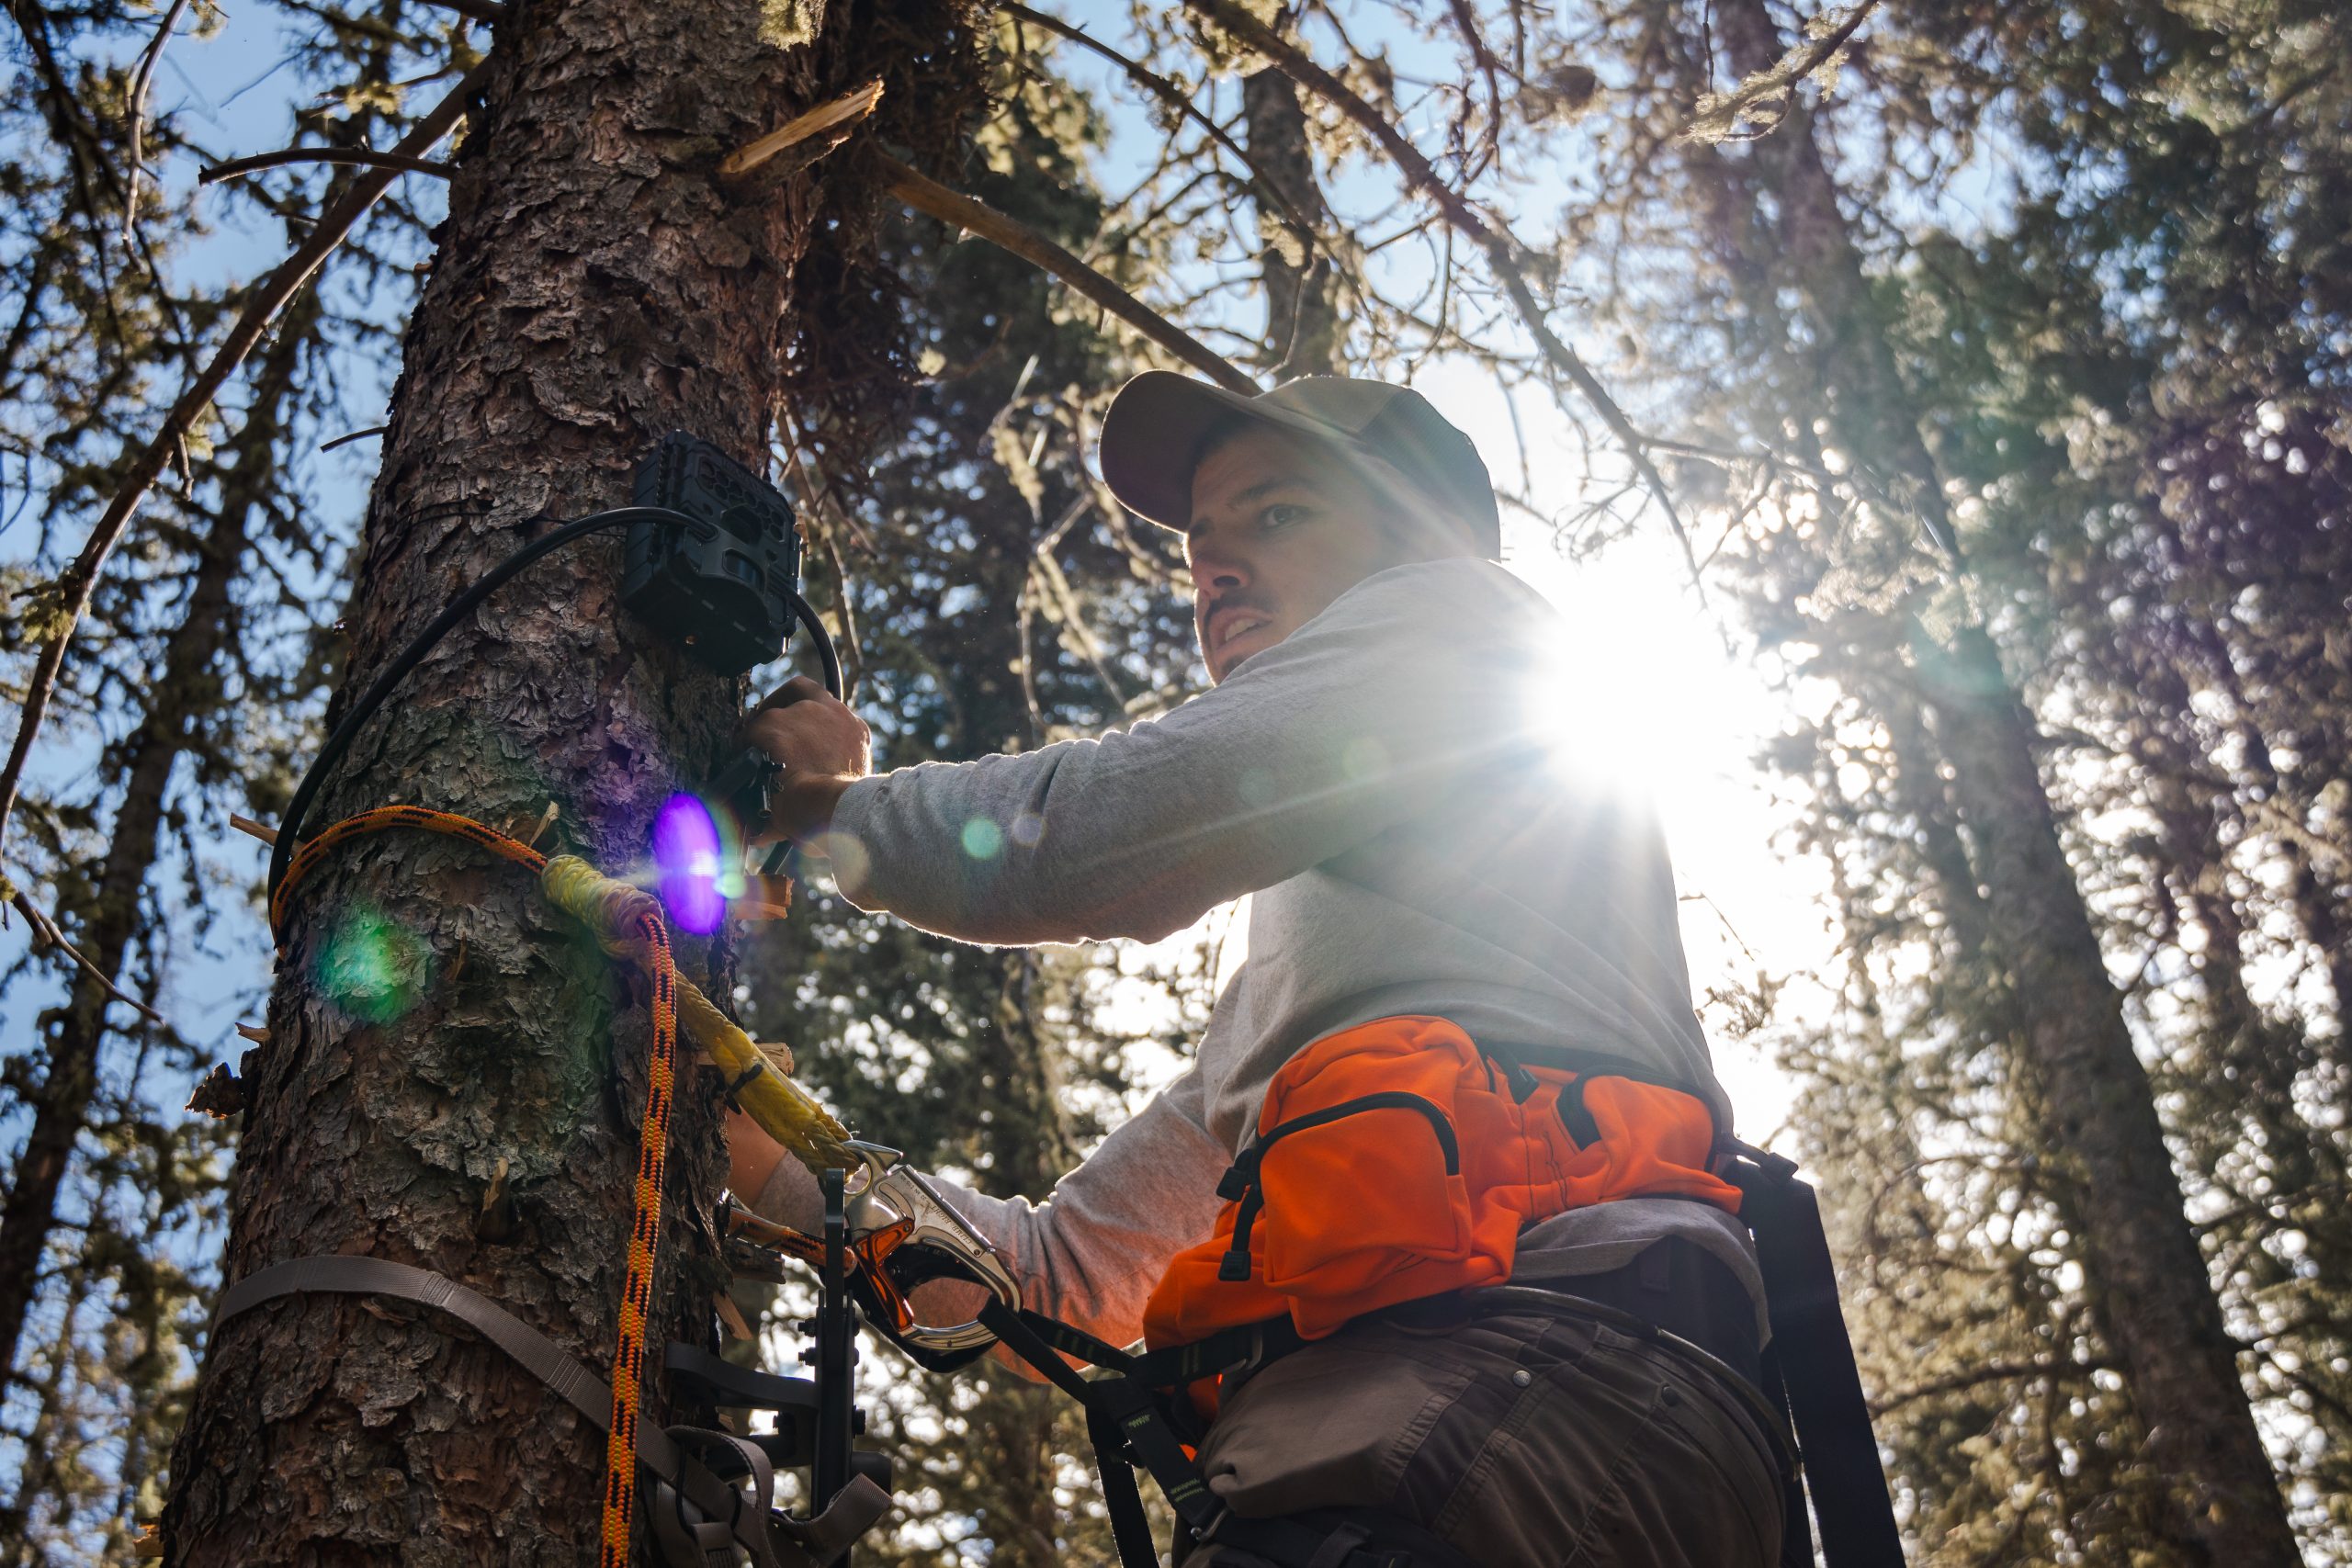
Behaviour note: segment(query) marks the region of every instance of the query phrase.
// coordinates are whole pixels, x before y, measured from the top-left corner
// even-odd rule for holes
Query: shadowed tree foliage
[[[1805,697],[1808,722],[1770,761],[1808,786],[1798,840],[1837,863],[1849,959],[1834,1034],[1791,1054],[1817,1084],[1801,1124],[1818,1154],[1861,1178],[1836,1192],[1857,1258],[1865,1343],[1921,1549],[1938,1561],[2288,1561],[2341,1530],[2332,1503],[2342,1309],[2324,1283],[2335,1223],[2303,1200],[2341,1181],[2343,1080],[2328,1061],[2343,1033],[2327,923],[2330,813],[2293,804],[2246,724],[2278,680],[2294,683],[2298,728],[2335,711],[2341,651],[2311,642],[2301,617],[2233,571],[2341,589],[2342,434],[2293,418],[2343,379],[2336,223],[2308,221],[2342,186],[2341,101],[2329,55],[2335,20],[2280,7],[1885,7],[1846,61],[1837,97],[1767,96],[1740,125],[1682,141],[1693,96],[1763,73],[1791,42],[1760,6],[1611,14],[1586,47],[1636,70],[1607,128],[1621,193],[1591,209],[1598,237],[1636,265],[1656,304],[1625,312],[1659,374],[1684,389],[1685,483],[1725,537],[1713,571]],[[1963,200],[1973,158],[1997,159],[2007,185]],[[2108,1043],[2087,1055],[2064,1038],[2095,1023]],[[2040,814],[2057,830],[2036,851],[2018,832]],[[1687,272],[1694,231],[1709,266]]]
[[[1095,416],[1133,356],[1033,266],[926,219],[910,218],[889,228],[886,251],[907,281],[923,372],[903,433],[859,475],[827,464],[827,432],[805,428],[800,500],[829,561],[835,617],[848,600],[863,711],[875,729],[877,767],[1025,750],[1163,706],[1184,686],[1192,656],[1189,611],[1174,595],[1173,551],[1109,502],[1085,466]],[[820,886],[793,920],[762,926],[743,962],[748,1015],[763,1033],[794,1043],[799,1071],[865,1134],[905,1150],[921,1165],[963,1172],[984,1191],[1039,1199],[1125,1111],[1136,1083],[1124,1049],[1132,1034],[1181,1041],[1182,1016],[1120,1023],[1114,964],[1083,952],[973,949],[851,910]],[[899,1486],[917,1499],[895,1541],[861,1551],[881,1562],[1047,1563],[1114,1562],[1106,1521],[1068,1502],[1092,1490],[1082,1419],[1057,1392],[990,1363],[956,1379],[911,1374],[876,1402],[899,1457]],[[958,186],[1064,244],[1083,245],[1102,225],[1102,205],[1079,161],[1101,131],[1083,98],[1049,74],[1056,57],[1034,39],[1023,57],[999,62],[994,110],[958,174]],[[976,878],[1022,824],[973,823],[964,840]]]

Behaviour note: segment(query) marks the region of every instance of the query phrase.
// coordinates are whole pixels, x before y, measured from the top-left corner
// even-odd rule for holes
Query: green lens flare
[[[401,1017],[421,1000],[430,978],[431,953],[423,939],[373,909],[360,908],[345,915],[321,949],[314,972],[319,989],[344,1012],[369,1024],[386,1024]]]
[[[991,860],[1001,852],[1004,839],[1002,829],[993,820],[984,817],[976,817],[967,821],[961,831],[961,842],[966,853],[976,860]]]

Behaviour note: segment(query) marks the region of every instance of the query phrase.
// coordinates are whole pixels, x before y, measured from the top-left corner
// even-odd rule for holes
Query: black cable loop
[[[280,822],[265,886],[272,897],[283,880],[300,840],[301,825],[328,775],[390,693],[456,625],[483,603],[499,587],[542,557],[589,534],[641,522],[663,522],[690,526],[696,519],[670,508],[632,505],[600,511],[564,524],[517,549],[461,592],[384,667],[326,739],[298,786]],[[837,699],[842,697],[842,672],[839,654],[813,607],[797,592],[789,593],[794,617],[808,630],[819,654],[827,691]]]

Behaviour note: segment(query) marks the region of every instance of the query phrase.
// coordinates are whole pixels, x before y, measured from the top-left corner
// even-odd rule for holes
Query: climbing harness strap
[[[1085,1413],[1117,1551],[1124,1568],[1153,1568],[1159,1560],[1133,1468],[1148,1470],[1193,1540],[1229,1546],[1284,1568],[1414,1568],[1411,1555],[1363,1547],[1361,1531],[1352,1540],[1288,1518],[1248,1519],[1235,1516],[1212,1495],[1171,1424],[1159,1392],[1144,1380],[1180,1364],[1128,1356],[1043,1316],[990,1301],[979,1317],[1009,1348],[1080,1403]],[[1262,1336],[1228,1331],[1216,1343],[1188,1347],[1188,1365],[1201,1366],[1227,1351],[1234,1354],[1218,1371],[1266,1348]],[[1099,1350],[1109,1354],[1096,1364],[1114,1367],[1113,1376],[1082,1378],[1063,1359],[1064,1351],[1094,1361]]]
[[[1406,1551],[1367,1546],[1359,1521],[1304,1517],[1245,1518],[1233,1514],[1209,1491],[1189,1449],[1204,1433],[1184,1388],[1200,1379],[1250,1372],[1310,1344],[1286,1317],[1225,1330],[1184,1346],[1131,1355],[1040,1314],[991,1302],[979,1315],[1007,1347],[1083,1407],[1123,1568],[1153,1568],[1159,1560],[1132,1468],[1148,1471],[1193,1541],[1229,1547],[1277,1567],[1452,1568],[1459,1560],[1440,1543]],[[1549,1289],[1498,1285],[1394,1307],[1372,1315],[1408,1317],[1434,1304],[1478,1314],[1514,1311],[1572,1312],[1666,1348],[1702,1368],[1751,1407],[1783,1473],[1794,1473],[1781,1419],[1754,1385],[1714,1352],[1623,1308]],[[1083,1378],[1068,1364],[1067,1356],[1103,1370],[1109,1375]]]

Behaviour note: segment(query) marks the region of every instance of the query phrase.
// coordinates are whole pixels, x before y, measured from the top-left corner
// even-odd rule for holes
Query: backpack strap
[[[1764,1358],[1768,1392],[1794,1427],[1803,1478],[1792,1477],[1784,1520],[1783,1563],[1809,1564],[1814,1559],[1804,1493],[1810,1493],[1826,1568],[1903,1568],[1900,1538],[1849,1337],[1838,1302],[1834,1267],[1814,1188],[1796,1179],[1793,1160],[1736,1142],[1724,1175],[1743,1191],[1741,1215],[1755,1234],[1773,1337]]]

